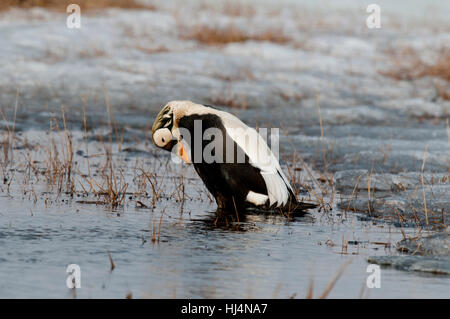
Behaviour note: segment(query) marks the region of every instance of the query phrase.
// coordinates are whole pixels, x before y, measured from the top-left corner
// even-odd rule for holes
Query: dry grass
[[[198,11],[208,11],[214,14],[218,14],[218,13],[232,17],[243,17],[250,18],[256,14],[256,10],[253,4],[246,4],[241,2],[235,1],[227,1],[221,4],[210,2],[201,2],[198,6]]]
[[[391,71],[383,71],[380,73],[398,80],[411,80],[427,76],[438,77],[450,82],[450,49],[443,48],[439,51],[439,55],[434,64],[425,63],[420,57],[417,51],[411,48],[405,48],[399,51],[391,52],[394,64],[396,65],[396,69]]]
[[[321,134],[321,148],[323,167],[323,172],[317,176],[311,171],[298,154],[294,144],[289,137],[288,131],[281,125],[281,128],[287,138],[290,145],[293,151],[293,158],[291,162],[295,164],[292,170],[288,165],[288,175],[292,185],[297,196],[299,191],[296,185],[302,185],[302,181],[297,178],[300,176],[295,173],[299,171],[305,170],[313,185],[307,187],[308,192],[314,196],[315,202],[319,207],[319,211],[323,211],[326,213],[332,210],[333,205],[336,195],[336,190],[333,184],[333,176],[327,172],[327,150],[325,146],[323,123],[321,113],[318,95],[316,93],[316,103],[318,111],[318,115]],[[301,163],[300,167],[297,166],[297,162]],[[316,172],[320,171],[315,166]]]
[[[86,176],[80,175],[89,186],[91,193],[103,201],[99,201],[99,203],[106,204],[113,208],[124,205],[129,184],[126,181],[125,175],[122,169],[114,164],[112,156],[112,137],[114,133],[117,143],[119,153],[122,148],[122,140],[119,136],[117,125],[110,106],[109,97],[106,90],[106,86],[104,84],[104,94],[107,114],[108,116],[108,143],[102,142],[106,161],[99,172],[101,179],[100,181],[90,175]],[[86,135],[86,124],[85,113],[83,109],[83,120],[85,133]],[[80,184],[86,194],[86,188],[80,181]]]
[[[142,52],[147,54],[164,53],[169,52],[169,50],[167,47],[160,45],[162,46],[145,46],[138,44],[134,47],[138,50]]]
[[[75,1],[71,0],[3,0],[0,4],[0,10],[6,10],[12,7],[26,8],[37,7],[41,7],[59,11],[61,10],[65,10],[68,5],[74,3],[78,4],[81,8],[81,10],[95,10],[112,7],[126,9],[140,9],[155,10],[154,6],[150,4],[143,4],[136,0],[79,0]]]
[[[151,210],[155,208],[164,195],[165,185],[164,181],[165,175],[161,178],[156,176],[154,164],[159,160],[156,156],[150,167],[144,164],[144,160],[140,161],[136,160],[134,168],[134,175],[128,168],[126,161],[119,155],[122,141],[118,135],[119,131],[110,107],[107,93],[105,99],[108,116],[108,123],[103,123],[104,128],[97,133],[99,143],[95,142],[88,148],[87,122],[85,109],[87,101],[82,99],[83,104],[82,121],[84,128],[83,132],[72,132],[66,119],[69,110],[62,105],[60,116],[55,115],[51,117],[48,131],[39,138],[34,137],[28,142],[28,135],[21,132],[15,134],[15,126],[19,92],[15,104],[5,109],[0,104],[0,114],[6,129],[0,132],[0,172],[3,181],[0,185],[0,191],[10,196],[22,195],[22,199],[32,201],[35,205],[40,199],[47,206],[59,201],[70,201],[77,196],[76,203],[85,204],[103,205],[112,209],[122,208],[132,201],[144,208],[150,208],[142,202],[151,202]],[[184,201],[191,198],[185,194],[185,182],[182,178],[174,193],[181,205],[180,211],[183,211]],[[109,132],[105,138],[101,135],[104,131]],[[111,141],[114,134],[116,142]],[[80,133],[83,140],[79,141]],[[160,227],[158,233],[158,239],[160,235]]]
[[[1,168],[3,175],[3,184],[7,185],[7,190],[9,194],[10,185],[12,180],[9,176],[10,167],[14,160],[15,138],[15,127],[17,110],[18,106],[18,101],[19,93],[17,90],[16,94],[16,98],[14,110],[14,116],[12,128],[8,123],[5,113],[0,106],[0,113],[2,118],[6,124],[7,131],[6,136],[0,143],[2,150],[0,154],[0,158]]]
[[[288,177],[294,189],[295,196],[299,195],[299,190],[297,185],[301,185],[315,198],[314,203],[319,206],[319,211],[329,212],[332,208],[335,196],[335,187],[329,187],[332,183],[327,183],[319,184],[320,178],[314,175],[303,160],[299,155],[294,144],[290,138],[288,132],[285,127],[281,126],[281,128],[293,151],[292,158],[293,167],[292,168],[288,166]],[[301,174],[296,173],[305,170],[306,175],[312,183],[311,185],[306,185],[301,178]],[[331,192],[331,196],[327,199],[327,195]],[[298,167],[297,163],[302,164]],[[302,202],[305,199],[301,199]]]
[[[108,53],[105,49],[98,45],[93,43],[90,47],[80,48],[74,51],[69,50],[69,49],[64,47],[54,46],[47,45],[42,57],[41,61],[47,64],[56,64],[70,59],[73,54],[76,54],[79,58],[84,59],[93,59],[107,57]]]
[[[153,228],[152,232],[151,241],[153,243],[157,242],[158,243],[160,242],[160,238],[162,221],[163,216],[165,212],[165,210],[164,208],[161,212],[161,213],[158,226],[158,230],[156,233],[156,227],[154,221],[153,222]]]
[[[109,258],[110,264],[110,272],[112,272],[115,268],[115,264],[112,257],[111,253],[108,250],[107,253]]]
[[[353,258],[350,258],[342,265],[341,266],[334,275],[333,277],[328,283],[325,289],[319,297],[319,299],[326,299],[331,291],[335,286],[337,282],[342,275],[344,271],[347,267],[353,260]],[[312,299],[314,298],[313,294],[314,292],[314,281],[312,276],[311,275],[310,279],[306,296],[306,299]]]
[[[72,137],[66,126],[64,107],[62,109],[63,131],[60,131],[58,121],[55,117],[50,125],[50,130],[58,133],[59,137],[59,147],[53,138],[50,139],[50,144],[47,150],[47,162],[46,176],[48,184],[52,185],[57,184],[58,195],[62,192],[65,181],[66,188],[66,192],[73,196],[74,185],[73,178],[73,146]]]
[[[226,84],[222,92],[219,93],[208,98],[208,103],[214,105],[227,107],[237,109],[247,109],[248,106],[246,101],[245,96],[237,97],[233,94],[232,89],[232,80],[224,78]]]
[[[94,44],[91,48],[84,50],[79,50],[78,54],[80,58],[84,59],[99,58],[108,56],[108,55],[107,51],[99,46],[95,45]]]
[[[450,81],[450,49],[446,48],[440,50],[439,56],[437,60],[434,64],[430,65],[423,64],[421,76],[432,76],[439,77],[447,81]]]
[[[103,146],[104,152],[100,154],[89,154],[87,143],[86,115],[83,107],[84,138],[86,142],[86,166],[74,159],[74,149],[78,149],[77,138],[73,139],[73,133],[67,125],[66,120],[67,110],[62,106],[60,119],[56,115],[50,119],[50,127],[44,138],[36,139],[30,145],[26,136],[15,136],[15,124],[7,125],[7,130],[1,133],[0,171],[3,175],[3,183],[0,187],[0,191],[10,194],[10,188],[13,181],[11,193],[16,194],[21,193],[24,200],[26,196],[35,203],[40,198],[44,199],[45,205],[57,200],[61,194],[69,195],[69,198],[78,197],[87,198],[76,202],[84,204],[101,204],[114,208],[126,205],[126,196],[131,194],[127,192],[130,182],[125,178],[130,176],[124,169],[124,164],[113,160],[112,142],[103,143],[96,148],[101,151]],[[110,113],[108,131],[112,133],[117,130],[114,118]],[[0,112],[4,120],[8,123],[5,111],[0,107]],[[140,190],[137,186],[137,192],[146,193],[146,184]],[[12,123],[15,123],[17,107],[16,103]],[[35,190],[45,185],[45,192]],[[120,150],[121,144],[116,145]],[[46,184],[41,184],[42,179]],[[80,170],[88,170],[84,173]],[[90,157],[94,162],[90,162]]]
[[[233,25],[229,25],[223,28],[217,27],[213,27],[206,25],[197,25],[189,29],[181,27],[181,38],[188,40],[194,40],[202,44],[211,45],[222,45],[230,43],[234,43],[250,41],[264,41],[282,44],[289,42],[291,39],[285,35],[281,29],[273,30],[267,30],[258,34],[250,34]]]
[[[240,99],[240,100],[230,95],[225,95],[221,94],[221,95],[209,98],[209,103],[213,104],[214,105],[223,106],[231,108],[240,109],[247,109],[247,104],[245,98]]]
[[[108,151],[106,158],[106,163],[101,172],[102,181],[98,183],[97,179],[90,177],[85,178],[85,180],[89,185],[91,192],[95,194],[98,198],[103,198],[104,202],[98,202],[100,203],[108,205],[113,208],[124,205],[125,201],[126,192],[129,185],[125,180],[125,177],[122,170],[117,168],[113,165],[110,153]]]
[[[450,100],[450,91],[449,87],[450,85],[445,86],[440,84],[437,84],[435,85],[437,93],[443,100]]]
[[[409,81],[428,76],[442,79],[443,81],[450,82],[450,49],[446,48],[440,49],[437,59],[432,64],[424,62],[420,57],[417,51],[411,48],[405,48],[402,50],[391,52],[394,64],[396,66],[394,70],[379,72],[383,75],[399,80],[404,80]],[[435,85],[438,95],[444,100],[450,100],[450,87],[449,83],[444,84],[436,83]]]
[[[152,192],[152,196],[151,207],[152,209],[156,208],[156,204],[158,200],[160,200],[161,197],[163,192],[163,188],[164,184],[158,182],[158,178],[156,174],[151,172],[146,173],[144,169],[140,168],[141,174],[140,176],[143,176],[144,180],[144,190],[146,187],[146,181],[148,181],[151,187]],[[165,176],[166,175],[164,175],[163,180]]]
[[[227,1],[228,2],[225,2],[221,9],[222,13],[226,15],[236,17],[243,16],[249,18],[254,16],[256,12],[256,11],[253,5]]]
[[[319,298],[322,299],[328,298],[327,297],[346,268],[353,260],[354,259],[348,259],[338,270],[323,292]]]

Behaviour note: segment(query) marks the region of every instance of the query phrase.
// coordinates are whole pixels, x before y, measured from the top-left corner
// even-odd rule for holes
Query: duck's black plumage
[[[249,191],[267,195],[267,187],[259,169],[251,165],[248,157],[242,149],[233,141],[234,155],[233,161],[228,163],[226,157],[227,149],[230,145],[226,144],[227,134],[225,128],[220,118],[214,114],[198,114],[183,117],[179,121],[179,126],[187,129],[191,135],[191,141],[188,141],[191,151],[191,157],[195,169],[208,189],[216,199],[219,209],[228,210],[232,210],[244,207],[245,200]],[[223,150],[215,149],[220,154],[215,154],[216,161],[209,163],[205,162],[202,157],[200,163],[194,160],[194,150],[198,147],[194,138],[194,121],[201,120],[202,126],[201,134],[203,135],[208,128],[217,128],[221,130]],[[204,149],[211,141],[201,139],[201,144],[202,155]],[[242,155],[245,159],[243,163],[238,163],[238,156]]]

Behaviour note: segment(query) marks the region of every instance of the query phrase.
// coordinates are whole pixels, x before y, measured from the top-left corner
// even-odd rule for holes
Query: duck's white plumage
[[[270,206],[274,205],[279,206],[285,205],[289,199],[289,192],[293,192],[292,188],[281,168],[278,160],[275,156],[259,133],[254,129],[245,124],[234,115],[206,106],[185,101],[180,101],[175,103],[173,109],[177,119],[184,115],[198,114],[217,114],[221,119],[228,135],[233,139],[246,154],[249,158],[251,165],[259,169],[267,188],[268,195],[257,193],[250,191],[246,200],[256,205],[264,204],[268,197]]]

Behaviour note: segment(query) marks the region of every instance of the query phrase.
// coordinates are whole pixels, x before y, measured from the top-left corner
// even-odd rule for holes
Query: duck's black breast
[[[227,207],[232,208],[235,203],[238,206],[243,206],[246,197],[249,191],[267,195],[267,187],[259,169],[250,164],[249,158],[241,148],[231,138],[227,133],[220,116],[213,114],[193,114],[179,119],[178,126],[189,131],[190,138],[185,138],[191,149],[191,159],[195,169],[207,188],[212,194],[221,208]],[[205,132],[210,128],[217,128],[221,133],[221,137],[215,136],[212,141],[204,138]],[[215,160],[205,158],[202,154],[213,154]],[[233,157],[227,157],[227,152],[233,152]],[[211,147],[210,143],[214,143],[215,147]],[[221,138],[221,142],[215,139]],[[244,160],[238,163],[238,159]]]

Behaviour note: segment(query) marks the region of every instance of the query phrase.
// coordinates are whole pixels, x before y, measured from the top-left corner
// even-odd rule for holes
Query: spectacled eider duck
[[[154,144],[158,147],[175,153],[185,161],[193,164],[196,171],[218,204],[218,212],[233,213],[237,210],[253,208],[260,210],[280,210],[288,212],[297,212],[316,207],[317,205],[297,201],[291,185],[282,170],[278,161],[264,140],[256,130],[249,127],[232,114],[218,110],[212,107],[198,104],[188,101],[171,101],[164,106],[157,116],[152,127],[152,137]]]

